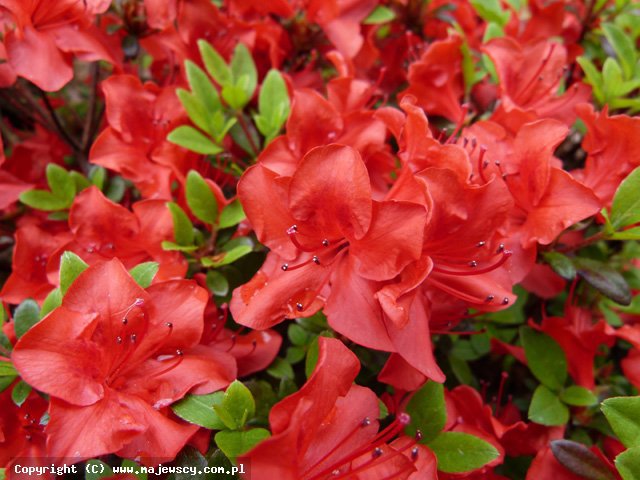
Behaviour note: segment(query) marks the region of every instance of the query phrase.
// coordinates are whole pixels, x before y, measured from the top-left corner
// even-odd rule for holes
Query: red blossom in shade
[[[369,480],[386,478],[407,479],[416,469],[413,463],[422,456],[414,441],[407,442],[401,437],[393,447],[387,444],[401,432],[408,419],[407,414],[401,414],[389,427],[378,433],[379,402],[375,394],[369,389],[352,384],[359,370],[358,358],[338,340],[320,337],[318,362],[312,375],[304,386],[297,392],[285,398],[272,408],[269,417],[272,435],[246,454],[246,459],[251,462],[252,478],[256,480],[279,478],[283,480],[316,480],[357,478]],[[403,455],[408,451],[413,457]]]
[[[587,132],[581,145],[588,155],[583,169],[575,170],[571,173],[584,184],[593,190],[604,206],[609,206],[616,190],[622,180],[635,168],[640,165],[640,118],[623,115],[610,116],[606,108],[597,114],[589,104],[582,104],[577,107],[578,114],[587,127]]]
[[[173,224],[171,216],[163,200],[146,200],[135,203],[132,208],[133,212],[109,200],[95,187],[91,187],[78,194],[69,212],[69,229],[73,237],[71,241],[60,246],[48,265],[49,277],[52,283],[56,282],[59,266],[59,257],[65,251],[70,250],[77,254],[89,264],[116,257],[129,269],[140,263],[153,260],[160,264],[155,280],[159,281],[183,277],[186,272],[186,262],[180,253],[164,251],[161,245],[162,240],[173,240]]]
[[[182,180],[187,169],[183,168],[192,154],[166,140],[167,135],[179,124],[186,120],[186,116],[175,93],[175,87],[162,88],[150,83],[142,84],[138,78],[130,75],[113,75],[102,83],[106,104],[106,116],[109,126],[99,135],[91,149],[90,162],[114,170],[133,182],[145,198],[171,199],[171,181],[176,178]]]
[[[117,259],[89,267],[69,288],[61,305],[21,337],[12,353],[12,360],[23,379],[35,388],[51,396],[50,421],[45,429],[48,455],[54,457],[70,457],[80,460],[111,453],[128,458],[140,457],[148,463],[172,459],[198,428],[178,423],[165,415],[161,409],[181,398],[188,392],[207,393],[223,388],[235,378],[235,361],[228,355],[197,347],[203,328],[202,316],[207,300],[206,292],[191,281],[180,280],[158,283],[144,290],[138,286]]]
[[[60,89],[73,78],[72,54],[87,61],[105,60],[113,64],[117,63],[100,31],[92,23],[92,17],[96,8],[106,10],[108,4],[101,7],[94,2],[85,2],[78,0],[63,0],[52,2],[45,0],[0,0],[0,8],[9,14],[10,21],[4,39],[8,62],[18,75],[29,80],[45,91],[55,91]]]
[[[462,56],[461,52],[462,38],[458,35],[454,35],[446,39],[433,42],[422,55],[420,59],[410,65],[408,76],[409,87],[399,94],[400,96],[413,95],[417,100],[417,104],[425,110],[428,115],[439,115],[456,122],[463,116],[463,112],[460,101],[464,93],[464,86],[462,76]]]
[[[15,234],[15,243],[12,260],[13,268],[11,274],[0,291],[0,298],[7,303],[17,304],[28,298],[32,298],[39,302],[44,300],[48,294],[55,286],[56,281],[51,282],[47,276],[47,266],[49,259],[53,256],[60,246],[68,242],[71,237],[70,233],[58,223],[45,223],[41,224],[29,223],[18,228]]]
[[[576,384],[591,390],[595,387],[594,372],[594,360],[602,345],[610,347],[615,343],[615,330],[603,319],[594,322],[592,313],[586,309],[567,304],[565,308],[564,317],[544,317],[540,330],[548,335],[558,342],[564,351],[568,362],[568,370]]]
[[[495,64],[500,83],[500,93],[501,105],[497,112],[498,116],[501,110],[507,113],[512,111],[531,112],[536,116],[528,121],[540,118],[554,118],[570,126],[575,120],[574,106],[590,99],[590,88],[583,83],[575,83],[561,96],[556,95],[564,77],[564,68],[567,63],[567,49],[561,44],[545,40],[527,44],[523,44],[510,37],[492,39],[483,48]]]

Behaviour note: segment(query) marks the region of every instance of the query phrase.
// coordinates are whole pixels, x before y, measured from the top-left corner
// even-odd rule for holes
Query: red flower
[[[55,457],[69,457],[80,460],[110,453],[129,458],[140,457],[148,463],[172,459],[198,428],[176,423],[159,410],[183,397],[187,392],[206,393],[225,387],[235,376],[235,362],[230,356],[197,347],[203,328],[202,315],[207,299],[207,293],[191,281],[179,280],[155,284],[145,291],[136,284],[117,259],[88,268],[69,288],[60,306],[32,328],[18,341],[12,353],[12,360],[23,379],[35,388],[51,396],[50,420],[46,428],[48,455]]]
[[[491,40],[483,49],[492,58],[499,78],[502,103],[500,109],[507,113],[516,110],[533,113],[539,118],[553,118],[561,121],[567,125],[571,125],[576,117],[574,110],[576,104],[590,100],[590,88],[582,83],[575,83],[563,94],[557,97],[556,93],[562,83],[567,57],[566,48],[561,44],[545,40],[530,44],[522,44],[510,37],[502,37]],[[536,120],[532,117],[529,121]]]
[[[385,478],[406,479],[416,470],[413,464],[422,454],[414,441],[408,443],[403,437],[397,440],[394,447],[387,444],[401,431],[408,420],[407,414],[400,414],[397,420],[378,434],[379,401],[371,390],[352,384],[359,370],[358,358],[338,340],[320,337],[318,362],[312,375],[304,386],[297,392],[287,397],[272,408],[269,417],[272,435],[246,454],[246,458],[251,462],[253,480],[273,479],[292,480],[318,480],[356,478],[369,480]]]
[[[8,0],[0,0],[0,7],[10,13],[13,28],[5,33],[4,38],[8,61],[18,75],[29,80],[45,91],[55,91],[60,89],[73,78],[72,58],[70,54],[74,54],[88,61],[104,60],[116,64],[114,57],[106,46],[107,43],[98,29],[92,25],[92,15],[96,13],[95,9],[106,10],[109,4],[99,6],[93,1],[88,7],[87,3],[74,0],[62,0],[54,2],[43,0],[24,1]]]
[[[323,306],[332,327],[359,343],[374,348],[395,351],[381,318],[380,308],[373,296],[380,287],[380,282],[391,280],[412,262],[420,258],[426,214],[423,206],[400,201],[372,202],[370,181],[364,164],[356,151],[346,146],[331,145],[314,149],[302,159],[293,177],[280,177],[260,164],[249,169],[239,183],[239,196],[260,240],[272,250],[264,266],[251,281],[234,292],[231,307],[236,322],[262,330],[287,318],[311,315]]]
[[[106,116],[109,126],[98,137],[91,148],[90,161],[120,173],[123,177],[131,180],[146,198],[171,199],[171,177],[179,172],[186,173],[182,165],[191,154],[166,140],[167,135],[187,118],[173,87],[162,88],[150,83],[142,84],[138,78],[130,75],[114,75],[102,83],[106,104]]]
[[[418,105],[426,111],[428,115],[439,115],[458,123],[463,116],[463,111],[460,104],[460,100],[464,93],[464,87],[462,75],[462,57],[461,50],[462,40],[459,35],[453,35],[446,39],[433,42],[422,55],[419,61],[410,64],[408,76],[409,87],[400,93],[400,97],[408,94],[416,97]]]

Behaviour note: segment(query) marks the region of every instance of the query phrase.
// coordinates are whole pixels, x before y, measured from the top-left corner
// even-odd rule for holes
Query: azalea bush
[[[640,4],[632,0],[112,0],[0,0],[2,32],[0,39],[0,320],[0,480],[63,473],[70,478],[243,478],[249,480],[399,479],[630,480],[640,478],[640,116]]]

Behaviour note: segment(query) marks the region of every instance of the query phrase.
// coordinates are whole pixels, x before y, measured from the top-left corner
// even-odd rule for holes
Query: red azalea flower
[[[113,64],[117,63],[100,31],[92,23],[92,17],[96,10],[107,10],[108,2],[98,6],[96,2],[85,2],[78,0],[61,0],[54,2],[43,0],[22,1],[18,0],[0,0],[0,7],[9,13],[12,21],[11,29],[5,33],[4,41],[7,53],[7,60],[18,75],[29,80],[45,91],[55,91],[60,89],[73,78],[72,53],[88,61],[105,60]]]
[[[587,153],[587,158],[583,169],[572,171],[573,175],[585,185],[593,190],[604,206],[609,206],[617,189],[621,182],[632,170],[640,165],[640,118],[626,115],[618,115],[610,116],[606,107],[600,112],[596,113],[591,105],[582,104],[577,107],[578,114],[587,127],[587,132],[583,139],[582,146]]]
[[[381,281],[391,280],[408,265],[420,257],[426,214],[423,206],[399,201],[372,202],[370,181],[365,166],[357,152],[349,147],[337,145],[315,148],[303,158],[293,177],[280,177],[258,164],[246,172],[239,185],[239,196],[260,240],[272,250],[264,266],[248,284],[236,289],[230,306],[235,320],[242,324],[263,329],[289,318],[311,315],[324,305],[330,324],[336,329],[361,344],[385,350],[393,348],[380,317],[380,310],[373,296]]]
[[[285,398],[272,408],[269,417],[272,432],[272,436],[259,444],[244,456],[251,462],[253,480],[273,479],[292,480],[319,480],[356,478],[370,480],[386,478],[407,479],[415,471],[414,462],[422,457],[415,440],[408,442],[401,437],[393,446],[388,444],[403,428],[409,420],[407,414],[401,414],[389,427],[378,433],[379,406],[377,396],[369,389],[352,384],[359,370],[358,358],[338,340],[320,337],[318,362],[312,375],[304,386],[297,392]]]
[[[208,393],[222,388],[235,378],[235,362],[230,356],[197,347],[203,328],[202,316],[207,299],[207,293],[192,281],[178,280],[155,284],[145,291],[137,285],[120,262],[116,259],[90,267],[77,278],[65,295],[62,304],[20,338],[12,353],[12,360],[23,379],[35,388],[51,396],[50,420],[46,428],[48,454],[53,457],[80,460],[111,453],[128,458],[142,457],[147,464],[172,459],[198,428],[178,423],[165,416],[160,409],[182,398],[187,392]]]
[[[561,121],[567,125],[572,125],[576,117],[574,107],[578,104],[589,100],[591,91],[588,86],[580,82],[575,83],[563,94],[557,97],[556,93],[561,85],[567,60],[566,48],[561,44],[546,40],[528,44],[522,44],[517,40],[507,36],[490,40],[483,49],[491,58],[495,65],[500,82],[501,102],[500,109],[508,113],[513,110],[519,110],[523,112],[533,112],[539,118],[553,118]]]
[[[57,283],[60,256],[67,250],[75,252],[90,265],[100,261],[118,257],[127,268],[131,268],[142,262],[153,260],[159,262],[159,269],[154,281],[160,281],[183,277],[186,272],[187,265],[182,255],[178,252],[167,252],[161,246],[162,240],[173,240],[173,222],[165,202],[161,200],[143,200],[132,205],[132,212],[106,198],[100,190],[93,186],[78,194],[69,212],[69,229],[73,237],[70,241],[59,246],[49,262],[47,267],[51,283]]]
[[[425,110],[428,115],[438,115],[457,122],[464,116],[460,101],[464,93],[464,85],[462,75],[462,56],[461,52],[462,38],[458,35],[453,35],[443,40],[438,40],[430,44],[419,60],[410,65],[408,76],[409,87],[400,93],[401,97],[408,94],[414,96],[417,100],[417,104]]]
[[[113,75],[102,83],[106,104],[106,116],[109,126],[98,137],[90,150],[90,161],[115,171],[133,182],[145,198],[171,199],[171,181],[176,172],[186,173],[182,166],[192,154],[166,140],[167,135],[175,128],[186,120],[186,116],[173,87],[162,88],[150,83],[142,84],[138,78],[130,75]]]

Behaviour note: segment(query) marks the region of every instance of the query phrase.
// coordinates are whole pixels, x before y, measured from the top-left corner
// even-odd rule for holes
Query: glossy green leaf
[[[578,274],[589,284],[594,288],[607,297],[622,305],[629,305],[632,299],[631,291],[623,276],[616,270],[606,263],[591,259],[579,257],[575,259],[575,264]]]
[[[601,405],[601,409],[619,440],[627,447],[640,447],[640,395],[633,397],[616,397],[605,400]]]
[[[15,368],[11,362],[10,361],[0,360],[0,377],[9,376],[16,376],[17,372]]]
[[[390,22],[396,18],[395,12],[391,9],[383,5],[379,5],[361,22],[366,25],[377,25]]]
[[[174,230],[174,237],[177,244],[183,246],[191,246],[194,242],[194,237],[193,226],[189,218],[182,208],[177,204],[173,202],[168,202],[167,205],[172,215]]]
[[[247,431],[224,431],[218,432],[215,436],[216,445],[220,448],[227,457],[233,459],[247,452],[263,440],[270,437],[270,432],[262,428],[255,428]]]
[[[81,259],[78,255],[70,251],[66,251],[61,255],[59,275],[60,289],[63,296],[66,293],[68,289],[78,276],[88,268],[88,264]]]
[[[236,428],[242,428],[248,419],[251,419],[255,413],[255,402],[253,396],[248,388],[241,382],[234,380],[225,391],[222,403],[222,407],[227,411],[234,422]]]
[[[236,225],[245,219],[246,215],[239,200],[236,199],[225,207],[222,212],[220,216],[220,220],[219,225],[220,228],[227,228]]]
[[[229,285],[228,281],[225,276],[221,273],[212,269],[211,271],[207,272],[206,278],[206,282],[207,286],[211,291],[214,295],[223,297],[227,295],[229,291]]]
[[[197,43],[207,72],[211,75],[220,86],[224,86],[232,83],[232,76],[230,68],[225,61],[211,45],[204,40],[199,40]]]
[[[559,275],[567,280],[572,280],[576,274],[576,270],[572,260],[568,257],[558,252],[552,251],[544,253],[544,258],[554,271]]]
[[[415,436],[418,430],[422,433],[422,438],[421,443],[427,443],[438,436],[444,427],[446,422],[446,411],[443,385],[429,380],[425,385],[418,390],[411,398],[406,407],[406,412],[411,416],[411,423],[404,429],[408,436]]]
[[[563,387],[566,380],[568,371],[566,358],[564,352],[557,342],[550,337],[542,333],[539,333],[528,327],[520,327],[520,335],[524,348],[528,366],[535,377],[543,384],[553,390],[559,390]]]
[[[153,280],[159,269],[159,264],[156,262],[144,262],[139,264],[132,268],[129,272],[131,276],[136,282],[140,287],[145,288],[149,287]]]
[[[204,71],[194,63],[189,60],[185,61],[185,67],[187,78],[193,94],[198,101],[202,106],[204,112],[213,112],[222,108],[219,97],[218,92]]]
[[[62,210],[68,208],[71,202],[60,198],[45,190],[39,190],[37,189],[24,192],[19,196],[20,201],[26,205],[35,209],[46,211],[53,211]]]
[[[504,27],[508,21],[510,15],[508,11],[503,10],[499,0],[471,0],[470,3],[482,18],[488,22],[492,22]]]
[[[250,253],[252,251],[253,247],[246,245],[240,245],[227,252],[216,255],[215,257],[209,258],[206,257],[201,259],[203,265],[207,267],[218,267],[230,264],[243,257]]]
[[[214,406],[223,404],[224,392],[215,392],[215,393],[204,395],[187,395],[180,401],[170,406],[174,413],[184,420],[211,430],[221,430],[226,427],[218,415],[214,410]]]
[[[61,305],[63,296],[61,291],[59,287],[50,292],[47,296],[43,302],[40,312],[40,318],[43,318],[49,313]]]
[[[211,135],[213,135],[211,125],[208,119],[213,112],[209,113],[195,95],[186,90],[178,88],[176,93],[189,118],[197,127]]]
[[[640,479],[640,447],[635,447],[627,450],[618,455],[615,460],[615,465],[623,480],[636,480]]]
[[[90,170],[89,175],[89,179],[93,185],[95,185],[98,189],[103,190],[106,180],[107,176],[106,169],[100,166],[93,165]]]
[[[257,70],[252,56],[250,52],[244,44],[238,43],[235,48],[230,64],[231,72],[235,86],[240,86],[246,95],[247,101],[251,99],[257,87]]]
[[[76,190],[75,184],[73,179],[65,169],[53,163],[48,163],[46,170],[47,181],[53,195],[61,200],[66,201],[69,206],[72,203]]]
[[[613,48],[624,72],[625,78],[630,79],[633,74],[637,58],[635,46],[630,38],[617,26],[611,23],[604,23],[602,26],[603,31],[608,41]]]
[[[276,378],[281,379],[294,379],[294,373],[290,363],[284,359],[277,357],[267,369],[267,373]]]
[[[266,144],[277,135],[289,116],[290,110],[290,102],[286,84],[281,74],[276,70],[272,69],[267,74],[261,86],[259,97],[259,114],[254,117],[258,129],[266,138]]]
[[[218,219],[218,203],[211,189],[203,177],[196,170],[190,170],[187,176],[186,183],[186,199],[190,209],[195,216],[202,221],[209,224],[215,224]]]
[[[544,385],[539,385],[534,392],[528,413],[528,418],[532,421],[536,423],[548,426],[557,426],[566,424],[569,419],[569,409],[562,402],[556,394]]]
[[[581,386],[573,385],[562,391],[559,398],[566,404],[573,406],[590,406],[598,404],[598,398],[589,390]]]
[[[40,310],[37,302],[31,299],[26,299],[16,309],[14,313],[14,329],[17,338],[21,338],[26,332],[40,320]]]
[[[176,128],[167,136],[167,140],[182,147],[197,153],[214,155],[223,151],[223,149],[217,145],[210,139],[193,127],[184,125]]]
[[[24,403],[31,392],[33,388],[25,382],[21,380],[13,388],[11,394],[12,401],[19,407]]]
[[[640,240],[640,227],[634,227],[629,229],[618,232],[616,232],[606,238],[616,240]]]
[[[461,432],[443,432],[427,445],[437,457],[438,470],[447,473],[460,473],[469,472],[481,468],[499,457],[499,452],[489,443],[473,435]]]
[[[616,192],[612,203],[610,220],[613,226],[617,229],[640,222],[640,195],[637,193],[640,192],[640,166],[630,173],[620,184]]]

